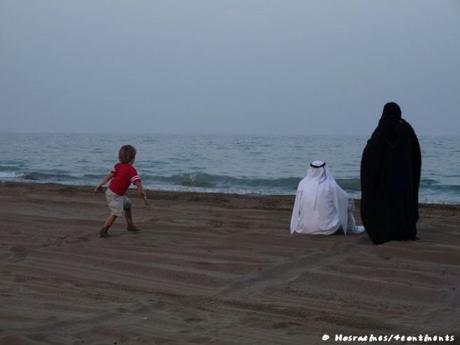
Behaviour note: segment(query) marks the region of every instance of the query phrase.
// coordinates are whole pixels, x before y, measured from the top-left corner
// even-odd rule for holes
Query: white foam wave
[[[15,172],[11,172],[7,171],[9,172],[0,172],[0,179],[10,179],[18,177],[18,176]]]

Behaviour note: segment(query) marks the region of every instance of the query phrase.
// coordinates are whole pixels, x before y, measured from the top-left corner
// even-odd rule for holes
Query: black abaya
[[[410,124],[401,118],[401,112],[397,103],[389,103],[385,106],[383,114],[378,126],[369,140],[364,150],[361,163],[361,188],[362,192],[361,211],[362,220],[371,240],[377,245],[392,240],[415,240],[417,235],[416,224],[418,217],[418,194],[421,170],[421,156],[419,143],[416,135]]]

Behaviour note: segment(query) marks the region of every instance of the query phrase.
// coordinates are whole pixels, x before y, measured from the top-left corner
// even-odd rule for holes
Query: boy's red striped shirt
[[[116,194],[122,196],[126,193],[131,183],[135,184],[136,183],[141,181],[140,177],[139,177],[135,168],[131,164],[127,163],[117,163],[112,170],[112,172],[114,175],[109,185],[109,189]]]

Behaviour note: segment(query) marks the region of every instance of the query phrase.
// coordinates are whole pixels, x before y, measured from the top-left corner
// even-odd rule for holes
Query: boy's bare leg
[[[127,225],[127,230],[130,231],[139,231],[139,229],[135,226],[133,222],[131,208],[129,208],[124,210],[124,213]]]
[[[112,215],[110,215],[106,220],[103,226],[100,231],[100,237],[107,237],[109,236],[108,233],[109,228],[112,226],[117,217],[118,216]]]

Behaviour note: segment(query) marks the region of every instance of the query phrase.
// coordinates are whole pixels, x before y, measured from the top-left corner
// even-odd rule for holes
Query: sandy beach
[[[79,344],[328,344],[320,339],[324,334],[373,335],[457,335],[453,344],[459,344],[460,305],[460,206],[422,205],[418,242],[394,242],[379,246],[373,245],[366,235],[318,237],[297,235],[291,236],[288,229],[293,197],[258,197],[216,194],[150,192],[151,204],[148,208],[132,193],[134,219],[142,231],[128,234],[123,220],[118,220],[108,239],[99,239],[98,231],[108,213],[103,194],[93,194],[91,187],[2,183],[0,187],[0,258],[0,345]]]

